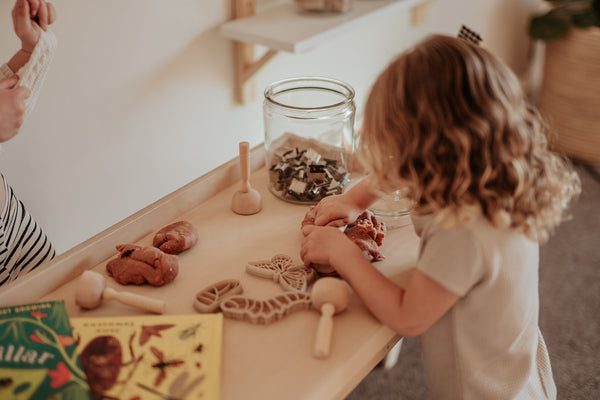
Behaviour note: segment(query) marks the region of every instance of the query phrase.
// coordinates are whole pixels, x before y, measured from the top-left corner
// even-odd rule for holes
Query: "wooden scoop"
[[[332,318],[334,314],[341,312],[348,306],[349,292],[347,285],[341,279],[330,277],[325,277],[320,279],[314,284],[311,295],[312,299],[313,307],[319,310],[322,314],[318,325],[313,352],[314,357],[321,359],[327,358],[330,352],[330,348],[333,326]]]
[[[105,278],[100,274],[90,270],[85,270],[81,275],[78,282],[75,297],[76,304],[83,308],[92,309],[100,306],[103,300],[115,300],[123,304],[131,306],[155,313],[160,314],[164,312],[165,305],[164,301],[128,292],[118,292],[111,288],[107,288]]]
[[[250,169],[249,160],[249,143],[244,141],[239,143],[239,154],[242,182],[242,190],[237,192],[233,195],[231,208],[235,213],[243,215],[249,215],[257,213],[262,209],[262,199],[260,193],[251,187],[249,181],[249,173]]]

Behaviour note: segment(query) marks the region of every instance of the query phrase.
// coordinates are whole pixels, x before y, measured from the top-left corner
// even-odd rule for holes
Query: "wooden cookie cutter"
[[[223,315],[229,318],[246,321],[255,324],[269,324],[282,318],[292,312],[310,308],[311,304],[311,298],[309,294],[302,292],[287,292],[265,300],[257,300],[238,295],[227,298],[220,305]]]
[[[221,303],[230,296],[241,294],[243,289],[239,281],[235,280],[224,280],[209,286],[197,293],[194,302],[194,308],[199,312],[204,313],[208,313],[217,311]]]
[[[196,294],[194,301],[194,308],[200,313],[214,312],[220,309],[225,317],[245,321],[256,324],[267,324],[281,319],[292,312],[310,308],[312,303],[310,295],[304,292],[311,281],[315,280],[316,272],[312,269],[307,269],[302,265],[292,266],[293,261],[291,257],[281,254],[276,254],[268,261],[247,262],[246,271],[253,275],[274,280],[287,292],[265,300],[255,300],[239,294],[244,291],[238,280],[224,280],[211,285]]]
[[[293,262],[292,257],[282,254],[277,254],[272,257],[270,261],[260,261],[248,262],[246,266],[246,271],[251,274],[260,277],[273,279],[276,283],[277,281],[283,289],[289,291],[305,291],[307,287],[315,278],[315,270],[307,268],[303,265],[292,266]]]

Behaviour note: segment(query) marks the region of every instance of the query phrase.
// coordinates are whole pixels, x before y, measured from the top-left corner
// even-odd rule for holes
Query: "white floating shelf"
[[[302,12],[297,9],[293,2],[280,5],[254,15],[230,21],[220,26],[220,34],[235,41],[265,46],[271,49],[295,53],[302,53],[333,37],[357,27],[357,25],[377,17],[385,13],[414,7],[428,0],[355,0],[351,10],[345,13],[326,13]]]

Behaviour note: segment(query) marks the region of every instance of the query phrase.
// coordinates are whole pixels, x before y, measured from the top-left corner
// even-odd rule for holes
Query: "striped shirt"
[[[0,218],[0,286],[11,282],[36,268],[44,262],[52,259],[55,255],[55,251],[52,245],[41,228],[26,210],[23,203],[16,197],[11,187],[2,179],[6,192],[6,202]]]

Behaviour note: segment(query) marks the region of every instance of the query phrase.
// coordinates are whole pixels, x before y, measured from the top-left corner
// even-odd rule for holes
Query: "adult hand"
[[[4,142],[12,138],[18,133],[23,121],[25,110],[26,110],[25,101],[30,96],[30,90],[24,87],[14,87],[18,81],[18,76],[12,76],[12,77],[0,80],[0,142]]]
[[[50,3],[44,0],[17,0],[12,11],[12,16],[15,33],[22,43],[22,50],[31,53],[40,37],[42,28],[45,32],[49,25],[53,23],[56,19],[56,12],[54,6]]]

